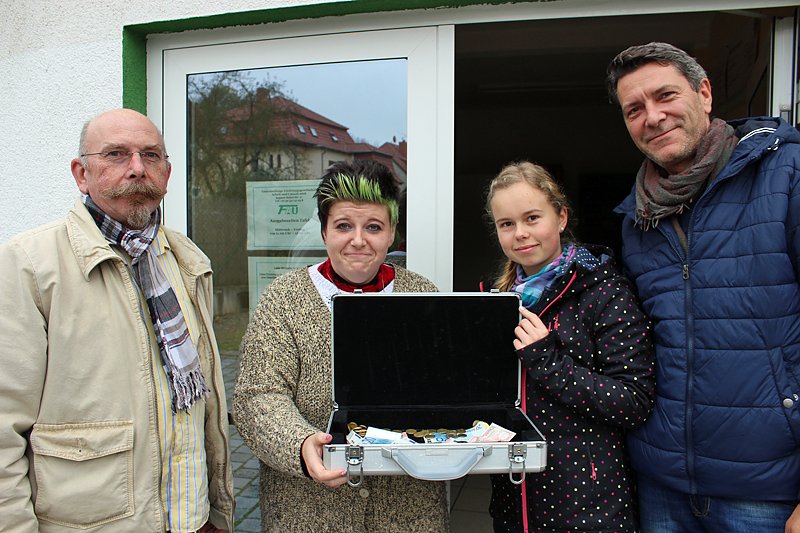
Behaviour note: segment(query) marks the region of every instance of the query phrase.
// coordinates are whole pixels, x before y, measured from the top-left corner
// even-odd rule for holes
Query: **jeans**
[[[694,533],[698,532],[731,533],[783,533],[785,524],[798,502],[789,501],[773,501],[739,500],[687,494],[675,491],[657,483],[651,479],[640,475],[638,479],[641,529],[642,533]]]

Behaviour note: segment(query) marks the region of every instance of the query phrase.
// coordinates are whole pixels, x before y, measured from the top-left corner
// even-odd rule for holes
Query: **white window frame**
[[[800,46],[800,38],[798,34],[798,22],[795,17],[783,17],[775,20],[771,67],[772,80],[771,103],[771,115],[798,122],[798,117],[793,113],[800,113],[797,100],[800,95],[800,87],[796,87],[796,70],[798,66],[798,46]]]
[[[453,78],[454,28],[450,25],[400,29],[349,32],[191,45],[167,37],[153,38],[148,45],[148,115],[162,128],[173,168],[164,207],[165,224],[180,231],[187,230],[187,76],[197,73],[354,61],[407,58],[408,82],[408,155],[407,238],[408,268],[427,276],[443,291],[452,291],[453,222],[453,143],[454,133],[453,104]]]

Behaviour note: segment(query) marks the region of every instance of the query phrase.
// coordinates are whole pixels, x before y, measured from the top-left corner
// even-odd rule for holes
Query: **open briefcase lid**
[[[519,321],[519,297],[513,293],[345,293],[334,296],[332,305],[333,399],[337,406],[358,407],[460,406],[493,404],[514,405],[518,402],[520,365],[513,346],[514,330]]]

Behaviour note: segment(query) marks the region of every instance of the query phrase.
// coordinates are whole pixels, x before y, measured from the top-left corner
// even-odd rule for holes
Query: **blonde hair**
[[[563,209],[569,215],[571,210],[566,196],[559,185],[548,171],[542,166],[526,161],[521,161],[507,164],[491,182],[487,191],[485,209],[488,219],[495,223],[491,207],[491,202],[496,192],[507,188],[518,183],[524,182],[543,193],[556,212],[561,213]],[[510,290],[516,278],[517,263],[507,258],[494,280],[496,288],[502,291]],[[562,242],[576,242],[570,227],[573,221],[572,217],[568,215],[568,223],[562,235]]]

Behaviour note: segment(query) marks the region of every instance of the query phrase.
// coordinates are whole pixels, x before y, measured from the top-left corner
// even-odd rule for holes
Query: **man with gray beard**
[[[0,248],[0,403],[0,532],[128,531],[216,532],[232,530],[234,503],[225,395],[219,355],[212,327],[212,275],[208,258],[185,236],[162,226],[160,204],[166,192],[171,168],[162,135],[148,118],[133,110],[119,109],[103,113],[86,123],[80,135],[79,156],[71,161],[71,172],[82,195],[65,218],[21,234]]]

